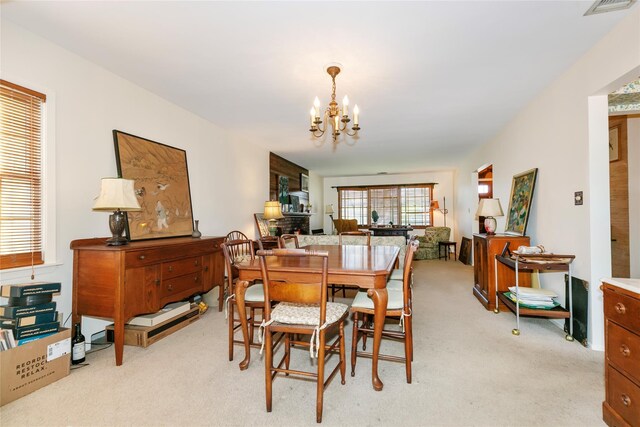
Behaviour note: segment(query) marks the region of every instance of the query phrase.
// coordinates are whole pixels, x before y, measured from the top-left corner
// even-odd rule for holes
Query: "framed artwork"
[[[291,206],[291,212],[300,212],[300,206],[299,197],[294,195],[289,195],[289,202]]]
[[[300,187],[301,191],[308,192],[309,190],[309,178],[308,176],[304,174],[300,174]]]
[[[508,234],[524,236],[525,235],[537,174],[537,167],[514,176],[512,182],[511,192],[505,232]]]
[[[190,236],[193,231],[193,217],[186,155],[186,151],[116,130],[113,131],[117,168],[119,177],[135,180],[134,189],[142,211],[136,212],[127,212],[126,235],[130,241],[185,236]]]
[[[617,126],[609,129],[609,161],[611,162],[619,160],[619,127]]]
[[[471,239],[464,237],[462,237],[460,248],[460,252],[458,258],[459,261],[466,265],[471,265]]]
[[[278,176],[278,200],[282,206],[289,204],[288,198],[289,194],[289,190],[288,177],[286,176]]]

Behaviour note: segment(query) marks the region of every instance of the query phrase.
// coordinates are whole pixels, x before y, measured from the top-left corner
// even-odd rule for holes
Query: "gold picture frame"
[[[134,180],[134,189],[141,208],[140,212],[126,212],[126,236],[130,241],[187,236],[193,234],[193,219],[186,151],[114,129],[113,131],[117,168],[119,177]]]
[[[511,191],[509,206],[507,213],[507,220],[505,230],[506,234],[525,236],[534,190],[537,174],[537,168],[535,168],[513,176]]]

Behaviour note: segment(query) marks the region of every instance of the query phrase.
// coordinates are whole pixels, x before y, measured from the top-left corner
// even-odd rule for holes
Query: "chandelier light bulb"
[[[353,111],[354,115],[354,125],[356,125],[356,127],[359,123],[359,115],[360,111],[357,104],[354,107]]]
[[[310,110],[310,118],[312,128],[314,126],[315,114],[315,109],[313,106]]]
[[[349,100],[347,95],[345,95],[343,99],[343,113],[341,113],[345,116],[348,116],[348,108]]]
[[[314,100],[314,104],[315,112],[316,117],[319,117],[320,103],[319,98],[316,96]]]

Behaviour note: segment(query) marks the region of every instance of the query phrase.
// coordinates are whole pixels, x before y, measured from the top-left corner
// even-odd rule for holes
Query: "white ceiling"
[[[2,2],[2,17],[22,26],[215,123],[324,176],[414,172],[455,167],[459,158],[493,137],[523,106],[607,33],[628,11],[582,17],[592,1],[306,2],[81,2]],[[320,146],[309,137],[308,112],[314,97],[319,96],[324,107],[329,101],[331,82],[324,68],[328,62],[341,62],[344,71],[337,77],[337,99],[346,95],[361,108],[360,137],[352,147],[344,141],[333,147],[329,140]]]

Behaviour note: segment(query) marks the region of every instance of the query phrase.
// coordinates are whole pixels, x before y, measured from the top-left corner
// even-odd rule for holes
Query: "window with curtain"
[[[46,99],[45,95],[0,79],[0,82],[0,156],[0,269],[4,269],[43,264],[42,241],[42,169],[41,160],[43,136],[43,112]]]
[[[433,217],[430,206],[434,184],[409,184],[403,185],[368,186],[358,187],[338,187],[339,219],[357,219],[360,227],[372,226],[371,212],[374,210],[379,214],[378,225],[388,225],[391,221],[395,225],[410,225],[415,228],[423,228],[433,225]]]

